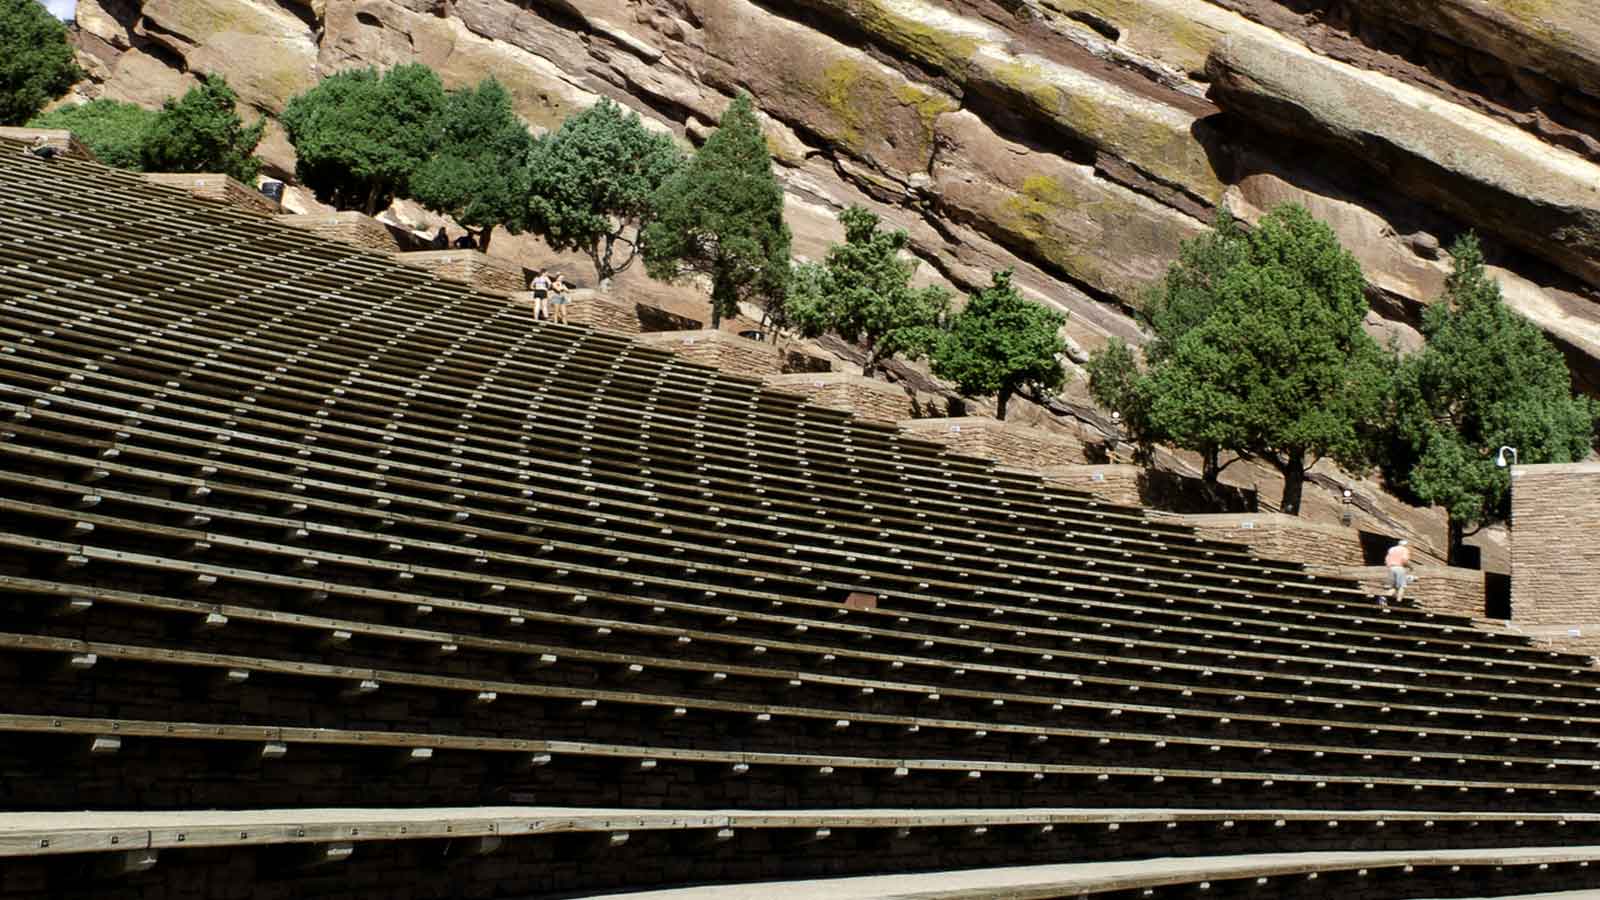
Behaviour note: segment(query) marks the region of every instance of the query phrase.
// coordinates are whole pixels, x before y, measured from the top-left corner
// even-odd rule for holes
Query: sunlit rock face
[[[558,0],[80,0],[78,40],[90,79],[77,93],[155,103],[209,71],[226,75],[248,110],[275,118],[289,98],[331,71],[425,61],[453,88],[494,74],[531,127],[545,130],[603,95],[622,102],[689,145],[703,139],[732,95],[745,90],[756,100],[785,186],[797,253],[815,258],[839,233],[831,215],[845,204],[864,203],[910,233],[925,276],[967,290],[1008,266],[1028,293],[1071,313],[1068,329],[1077,346],[1091,351],[1111,335],[1139,338],[1132,316],[1146,286],[1221,203],[1251,221],[1279,202],[1300,202],[1331,223],[1367,269],[1376,311],[1371,328],[1413,347],[1415,316],[1438,295],[1450,258],[1440,248],[1469,227],[1483,235],[1510,301],[1560,342],[1591,391],[1600,380],[1600,30],[1579,0],[1331,0],[1288,4],[1267,0]],[[293,151],[274,121],[261,150],[273,174],[292,176]]]

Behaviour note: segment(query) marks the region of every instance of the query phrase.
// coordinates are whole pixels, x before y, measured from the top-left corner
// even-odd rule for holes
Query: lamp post
[[[1115,463],[1115,455],[1120,442],[1121,428],[1121,417],[1119,411],[1113,411],[1111,415],[1112,431],[1109,437],[1108,444],[1108,454],[1112,457],[1111,461]]]
[[[1496,467],[1503,468],[1514,467],[1519,464],[1519,456],[1517,448],[1509,446],[1501,446],[1496,457]]]
[[[1342,492],[1341,524],[1345,526],[1349,526],[1353,524],[1353,516],[1352,503],[1353,495],[1351,489],[1344,489]]]

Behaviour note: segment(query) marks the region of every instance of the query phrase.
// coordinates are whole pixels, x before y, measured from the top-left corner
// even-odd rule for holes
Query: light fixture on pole
[[[1509,466],[1515,466],[1519,464],[1519,456],[1518,451],[1515,447],[1507,446],[1503,446],[1499,448],[1496,459],[1496,466],[1500,468],[1506,468]]]
[[[1342,494],[1341,524],[1345,526],[1349,526],[1353,524],[1353,512],[1352,507],[1353,495],[1351,489],[1343,489]]]

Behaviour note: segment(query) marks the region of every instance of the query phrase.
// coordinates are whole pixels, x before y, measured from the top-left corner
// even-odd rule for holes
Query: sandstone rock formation
[[[840,234],[832,215],[847,203],[863,203],[909,233],[924,276],[968,291],[1009,266],[1025,293],[1069,312],[1068,331],[1078,352],[1092,351],[1111,335],[1139,339],[1132,315],[1148,283],[1222,203],[1250,222],[1279,202],[1298,201],[1329,221],[1366,266],[1376,313],[1368,328],[1404,347],[1415,346],[1418,313],[1439,294],[1450,260],[1442,248],[1467,228],[1479,230],[1509,300],[1564,347],[1581,386],[1600,393],[1600,29],[1579,0],[457,0],[78,0],[79,46],[91,78],[77,92],[155,103],[209,71],[227,75],[249,110],[274,118],[290,96],[323,75],[349,67],[423,60],[454,88],[494,74],[532,128],[545,129],[602,95],[624,103],[688,146],[702,140],[736,91],[754,96],[786,190],[797,255],[815,259]],[[692,288],[662,289],[629,271],[618,289],[640,297],[657,292],[686,314],[697,300]],[[496,238],[493,252],[540,265],[560,259],[529,238]],[[275,125],[262,149],[272,173],[291,176],[294,156]]]

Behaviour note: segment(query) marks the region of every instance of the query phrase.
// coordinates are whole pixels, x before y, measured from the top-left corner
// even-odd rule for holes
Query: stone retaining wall
[[[258,191],[220,173],[144,173],[144,178],[150,182],[184,189],[197,197],[225,204],[237,209],[262,215],[278,215],[283,211],[279,204]]]
[[[945,444],[953,452],[993,459],[1008,465],[1034,469],[1088,463],[1084,442],[1070,435],[1045,429],[975,416],[971,417],[911,419],[900,422],[901,430],[914,436]]]
[[[1411,572],[1417,579],[1406,589],[1405,600],[1431,612],[1482,619],[1485,615],[1485,573],[1479,570],[1445,566],[1418,565]],[[1368,596],[1388,595],[1392,589],[1387,568],[1382,566],[1319,566],[1311,567],[1316,571],[1334,577],[1356,580]]]
[[[279,222],[310,231],[324,238],[379,252],[391,254],[399,252],[403,249],[390,227],[371,217],[356,211],[343,211],[329,214],[281,214],[276,217]]]
[[[428,270],[440,278],[464,283],[483,292],[510,295],[525,290],[526,284],[520,266],[474,251],[476,250],[457,250],[419,251],[401,253],[395,258],[404,263]]]
[[[760,378],[781,373],[783,362],[775,347],[770,343],[755,341],[720,331],[707,329],[695,331],[660,332],[641,335],[637,340],[644,345],[671,351],[691,362],[713,367],[734,374]]]
[[[1512,589],[1512,618],[1516,623],[1554,625],[1600,622],[1600,462],[1563,465],[1520,465],[1513,470],[1510,538]]]
[[[1289,561],[1344,566],[1361,566],[1365,561],[1359,530],[1349,527],[1326,525],[1279,513],[1251,513],[1247,514],[1227,514],[1169,515],[1174,520],[1191,526],[1204,538],[1242,544],[1261,557]]]
[[[902,387],[876,379],[847,373],[793,373],[766,377],[766,383],[785,392],[804,395],[814,405],[850,412],[863,419],[888,423],[900,422],[910,413],[910,398]]]
[[[1127,464],[1105,464],[1101,465],[1082,465],[1050,466],[1040,470],[1048,484],[1087,493],[1105,502],[1123,506],[1142,506],[1142,486],[1146,471],[1142,466]]]
[[[640,318],[634,304],[621,302],[591,289],[582,289],[569,292],[569,301],[567,313],[569,323],[586,325],[598,329],[633,335],[641,333]],[[527,294],[529,300],[531,304],[531,294]]]

